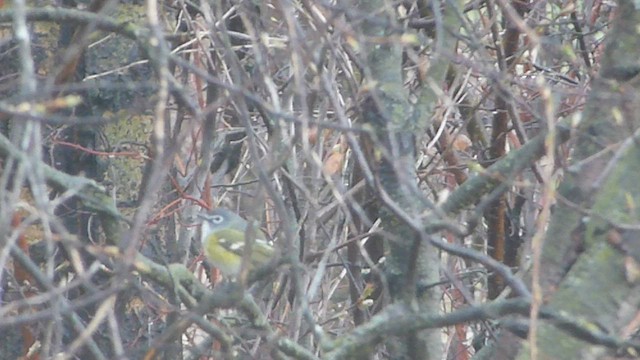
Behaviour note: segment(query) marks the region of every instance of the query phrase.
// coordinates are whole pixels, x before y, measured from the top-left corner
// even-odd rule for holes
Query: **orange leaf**
[[[323,166],[323,172],[331,176],[335,175],[339,175],[341,173],[344,160],[344,152],[340,149],[343,148],[339,145],[335,145],[331,153],[324,161]]]

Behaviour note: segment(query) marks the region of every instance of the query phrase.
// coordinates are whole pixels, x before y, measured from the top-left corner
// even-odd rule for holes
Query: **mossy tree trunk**
[[[637,276],[638,252],[640,248],[637,227],[639,217],[640,185],[637,178],[640,173],[640,145],[637,131],[640,124],[640,41],[637,28],[640,21],[640,10],[633,2],[622,0],[619,4],[614,27],[607,40],[600,73],[596,77],[580,123],[577,128],[575,153],[558,190],[558,199],[542,250],[539,282],[542,296],[547,306],[610,334],[629,337],[628,326],[640,303],[640,289]],[[540,359],[593,359],[612,354],[610,350],[562,330],[558,327],[541,321],[535,330],[529,329],[529,338],[535,332],[536,343],[524,342],[506,333],[498,338],[498,347],[491,347],[479,354],[478,358],[530,359],[533,353]]]

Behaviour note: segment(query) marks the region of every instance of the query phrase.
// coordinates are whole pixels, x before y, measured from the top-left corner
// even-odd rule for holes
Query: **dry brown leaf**
[[[336,145],[332,150],[331,154],[324,160],[323,167],[323,172],[330,176],[337,175],[341,174],[342,169],[344,160],[345,153],[340,145]]]

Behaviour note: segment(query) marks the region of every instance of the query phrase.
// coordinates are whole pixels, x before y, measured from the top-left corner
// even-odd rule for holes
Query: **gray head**
[[[207,229],[206,233],[225,228],[229,228],[240,231],[245,232],[247,227],[247,221],[235,213],[225,208],[217,208],[205,214],[198,215],[203,219],[203,228]]]

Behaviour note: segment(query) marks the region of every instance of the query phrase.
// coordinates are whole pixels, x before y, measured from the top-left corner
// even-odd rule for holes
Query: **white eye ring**
[[[224,221],[224,217],[220,215],[212,215],[210,221],[215,224],[220,224]]]

